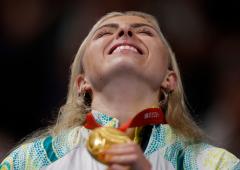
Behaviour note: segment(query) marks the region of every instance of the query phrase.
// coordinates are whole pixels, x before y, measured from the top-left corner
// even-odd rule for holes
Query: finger
[[[124,144],[125,145],[120,144],[119,145],[115,145],[113,146],[109,149],[105,151],[105,154],[111,154],[118,155],[125,154],[138,153],[142,153],[142,152],[141,148],[137,145],[135,144],[128,145]]]
[[[130,147],[138,144],[135,144],[137,143],[131,142],[129,143],[115,144],[112,145],[111,148],[114,147],[114,148],[121,147]]]
[[[130,170],[130,167],[129,166],[125,166],[116,164],[111,164],[108,168],[107,170]]]
[[[114,164],[129,165],[134,164],[137,160],[138,159],[138,155],[134,154],[129,154],[131,155],[122,155],[112,156],[107,159],[108,164]]]

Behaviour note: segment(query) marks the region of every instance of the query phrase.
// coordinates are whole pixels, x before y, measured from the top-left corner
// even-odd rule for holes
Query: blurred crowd
[[[85,1],[75,0],[24,0],[20,1],[14,0],[2,0],[0,7],[0,64],[1,86],[0,139],[0,162],[3,157],[17,142],[28,134],[47,125],[53,121],[60,106],[64,103],[66,95],[71,63],[81,42],[97,19],[107,12],[116,11],[137,10],[150,13],[157,17],[164,34],[169,41],[178,60],[189,105],[194,118],[212,140],[215,145],[225,148],[240,157],[240,108],[240,26],[239,13],[240,9],[236,1],[200,0],[134,0],[130,1],[122,0]]]

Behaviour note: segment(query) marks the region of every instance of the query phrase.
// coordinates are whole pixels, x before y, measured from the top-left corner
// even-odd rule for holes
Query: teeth
[[[128,50],[132,50],[134,52],[138,52],[137,49],[131,46],[125,45],[120,45],[122,46],[118,46],[113,52],[113,53],[117,52],[121,52],[120,51],[125,49]]]

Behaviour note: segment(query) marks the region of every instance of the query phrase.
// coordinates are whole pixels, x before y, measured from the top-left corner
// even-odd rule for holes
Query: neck
[[[120,121],[120,125],[121,124],[127,121],[135,116],[139,112],[146,108],[154,107],[158,106],[158,101],[159,91],[155,89],[155,91],[151,88],[146,83],[133,78],[130,79],[125,77],[121,78],[118,77],[117,79],[110,82],[100,91],[94,91],[92,105],[92,109],[97,110],[104,113],[116,118]]]

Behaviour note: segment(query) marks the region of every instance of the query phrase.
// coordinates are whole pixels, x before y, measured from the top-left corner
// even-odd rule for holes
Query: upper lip
[[[112,53],[117,47],[126,45],[131,46],[135,48],[136,48],[140,55],[141,54],[142,55],[143,54],[143,50],[138,46],[132,43],[131,43],[121,42],[123,43],[118,43],[112,46],[109,51],[108,54],[112,54]]]

